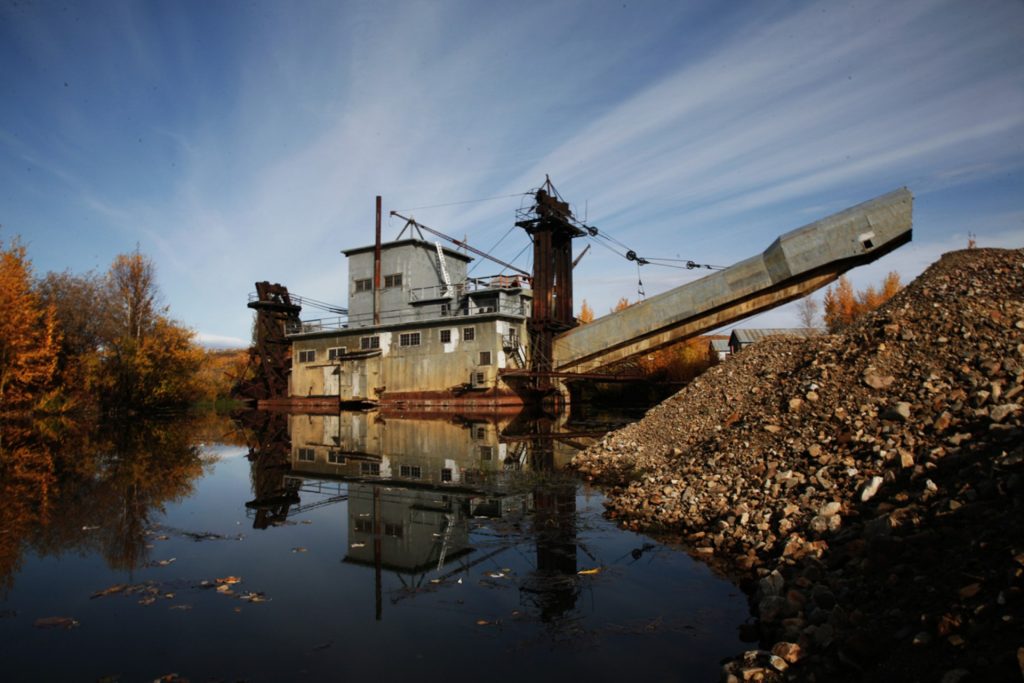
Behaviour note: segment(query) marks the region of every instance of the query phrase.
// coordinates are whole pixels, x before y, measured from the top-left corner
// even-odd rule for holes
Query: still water
[[[0,679],[10,681],[149,681],[172,673],[192,681],[336,680],[357,675],[384,680],[512,680],[530,676],[610,680],[636,676],[655,681],[716,680],[720,659],[745,649],[738,632],[749,613],[742,592],[687,555],[650,537],[622,531],[603,517],[602,494],[563,471],[567,461],[601,433],[600,425],[532,417],[391,415],[349,412],[338,415],[253,414],[237,419],[125,424],[113,428],[5,427],[0,444],[0,667]]]

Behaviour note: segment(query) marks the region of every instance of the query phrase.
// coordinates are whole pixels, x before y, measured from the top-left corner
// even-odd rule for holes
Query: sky
[[[22,238],[37,271],[104,272],[116,255],[138,249],[153,260],[169,312],[210,347],[246,345],[252,322],[246,300],[256,281],[280,282],[297,294],[345,305],[348,273],[341,250],[373,243],[375,195],[382,195],[385,214],[393,209],[510,261],[529,244],[521,230],[511,230],[525,194],[549,178],[579,216],[640,254],[725,266],[761,252],[780,234],[903,185],[915,194],[913,243],[849,274],[857,288],[877,283],[892,269],[908,282],[946,251],[965,247],[971,234],[980,247],[1024,247],[1024,4],[1021,0],[804,2],[646,1],[522,2],[189,2],[0,0],[0,241]],[[702,272],[635,265],[596,244],[575,270],[575,293],[602,316],[622,297],[637,300],[639,279],[647,297],[699,277]],[[738,324],[750,327],[797,326],[793,304]],[[386,217],[383,238],[394,239],[404,222]],[[494,275],[500,268],[484,261],[472,275]],[[529,249],[515,263],[529,268]]]

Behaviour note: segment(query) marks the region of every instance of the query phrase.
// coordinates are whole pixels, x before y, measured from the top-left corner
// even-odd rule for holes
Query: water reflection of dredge
[[[263,439],[250,450],[255,498],[246,504],[256,529],[278,524],[316,508],[347,500],[348,542],[344,562],[374,569],[378,618],[382,611],[382,571],[395,573],[404,588],[392,600],[407,598],[429,580],[437,581],[458,574],[525,542],[536,547],[535,570],[519,585],[524,601],[537,608],[543,620],[551,619],[574,608],[576,597],[576,493],[574,480],[551,474],[565,465],[585,437],[567,437],[557,420],[547,418],[513,419],[493,415],[463,417],[385,416],[377,412],[343,412],[337,415],[262,414],[271,440]],[[472,537],[473,527],[484,522],[494,522],[503,535],[477,548]]]

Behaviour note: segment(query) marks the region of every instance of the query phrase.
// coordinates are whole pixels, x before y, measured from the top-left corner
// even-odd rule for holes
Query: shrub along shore
[[[716,366],[638,421],[577,456],[573,463],[585,476],[609,486],[608,514],[630,528],[680,533],[696,555],[727,571],[748,589],[763,648],[739,655],[722,669],[725,680],[1020,680],[1024,669],[1024,597],[1024,412],[1024,250],[971,249],[947,254],[899,294],[840,333],[809,340],[767,340]]]

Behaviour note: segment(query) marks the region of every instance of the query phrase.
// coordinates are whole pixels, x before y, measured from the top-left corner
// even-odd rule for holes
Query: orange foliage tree
[[[0,240],[0,412],[15,409],[32,408],[44,398],[51,388],[56,368],[58,333],[53,310],[42,307],[38,297],[32,288],[32,270],[25,248],[17,240],[7,248]]]
[[[595,318],[593,309],[589,306],[588,302],[584,299],[581,305],[580,314],[577,320],[582,324],[586,324],[592,322]]]
[[[632,305],[626,297],[621,297],[616,304],[611,310],[612,313],[618,312],[624,310]]]
[[[880,306],[894,296],[902,287],[899,276],[896,272],[889,272],[884,279],[879,289],[869,285],[866,289],[855,293],[851,284],[845,275],[840,277],[835,289],[829,286],[824,296],[824,318],[829,331],[834,332],[848,326],[863,314]]]

